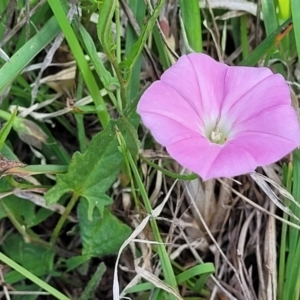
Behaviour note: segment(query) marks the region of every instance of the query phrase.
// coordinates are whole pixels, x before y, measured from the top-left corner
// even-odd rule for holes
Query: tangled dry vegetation
[[[277,286],[278,238],[279,234],[277,224],[273,214],[283,215],[258,184],[258,180],[250,175],[238,176],[235,180],[229,179],[210,180],[204,183],[200,178],[190,181],[176,181],[157,170],[150,167],[141,160],[140,164],[146,189],[153,207],[157,207],[168,198],[157,221],[169,255],[174,261],[174,268],[182,271],[204,262],[212,262],[216,269],[216,273],[208,278],[207,284],[212,293],[203,290],[203,299],[273,299]],[[148,242],[154,240],[149,225],[145,225],[144,229],[121,255],[119,273],[118,277],[121,291],[126,287],[132,286],[142,278],[155,281],[155,277],[159,277],[161,268],[154,246]],[[75,64],[67,46],[62,43],[54,57],[57,65],[47,69],[45,75],[40,81],[39,85],[47,84],[55,93],[54,101],[60,101],[59,109],[52,113],[47,112],[47,119],[65,115],[73,109],[73,104],[70,99],[74,91],[74,84],[76,79]],[[224,28],[216,20],[229,20],[241,14],[239,10],[230,8],[216,18],[216,8],[212,5],[203,11],[206,27],[203,31],[203,40],[206,53],[230,65],[234,65],[242,50],[234,47],[231,32],[234,28]],[[112,209],[115,214],[132,228],[137,228],[146,216],[138,213],[132,207],[131,191],[128,184],[128,178],[119,177],[119,182],[109,191],[114,201]],[[178,15],[178,4],[176,0],[168,0],[160,16],[159,26],[171,51],[179,53],[184,43],[184,37],[180,28],[180,19]],[[151,39],[145,52],[141,76],[141,88],[159,78],[162,72],[162,67],[156,55],[151,53]],[[258,45],[265,35],[259,15],[254,14],[253,2],[243,9],[248,12],[247,25],[250,51]],[[112,255],[93,261],[95,265],[102,260],[106,263],[107,270],[96,292],[97,299],[112,299],[112,283],[116,257]],[[141,155],[174,172],[185,173],[159,146],[154,144],[152,150],[141,150]],[[263,174],[279,185],[282,185],[282,162],[257,170],[258,174]],[[56,127],[52,134],[72,153],[78,149],[75,141],[69,138],[69,133],[62,127]],[[72,253],[78,253],[78,236],[68,237],[62,235],[58,244],[60,248],[65,248]],[[128,9],[127,1],[121,0],[122,27],[125,31],[129,21],[139,31],[139,27]],[[17,143],[14,151],[22,161],[29,162],[32,154],[24,143]],[[88,137],[99,131],[93,115],[84,119]],[[88,276],[89,272],[93,273],[93,262],[86,276],[80,276],[75,272],[68,279],[75,282],[84,282]],[[8,36],[15,34],[15,28],[23,24],[17,23],[8,29],[1,45],[3,46]],[[35,112],[43,106],[38,106],[29,113],[34,120],[41,120],[46,116]],[[190,290],[181,285],[180,296],[185,297],[195,296]],[[51,230],[51,222],[56,221],[55,217],[40,226],[40,230]],[[149,134],[142,128],[139,133],[142,141],[148,140]],[[87,97],[78,101],[77,105],[91,103],[91,98]],[[69,125],[74,126],[73,114],[68,116]],[[1,233],[7,230],[7,225],[1,222]],[[111,115],[117,115],[112,106],[110,110]],[[273,189],[274,193],[279,195],[278,188]],[[39,61],[43,61],[44,57],[40,54]],[[202,7],[205,1],[200,1]],[[30,73],[27,79],[31,80]],[[145,299],[141,296],[137,299]]]
[[[144,167],[145,185],[148,189],[154,207],[162,201],[166,195],[170,196],[159,219],[159,225],[164,237],[169,254],[183,270],[190,268],[203,262],[213,262],[217,272],[208,279],[207,283],[212,292],[209,299],[272,299],[272,294],[276,288],[277,276],[276,272],[277,258],[276,249],[278,232],[276,233],[275,219],[271,216],[275,211],[275,205],[250,176],[240,176],[234,181],[230,179],[203,181],[197,179],[189,182],[178,182],[170,195],[169,191],[173,181],[165,177],[161,172]],[[151,246],[147,245],[147,241],[152,240],[151,231],[146,229],[139,237],[143,242],[135,244],[141,249],[141,257],[134,257],[133,261],[128,259],[129,254],[125,253],[120,265],[126,266],[123,270],[125,278],[134,278],[130,270],[136,269],[133,264],[140,264],[141,268],[153,274],[159,274],[156,254],[151,250]],[[129,209],[126,210],[126,192],[122,195],[128,222],[135,228],[142,220],[141,216],[131,213]],[[280,184],[280,168],[275,165],[264,169],[274,181]],[[194,296],[190,291],[183,289],[179,292],[182,297]],[[178,166],[172,165],[180,171]],[[264,211],[256,207],[261,206]],[[204,299],[209,295],[203,295]],[[253,207],[252,203],[258,205]]]

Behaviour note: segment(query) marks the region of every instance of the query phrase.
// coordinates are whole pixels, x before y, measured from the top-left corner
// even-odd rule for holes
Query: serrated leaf
[[[136,139],[136,134],[133,134],[133,130],[128,122],[127,123],[120,119],[117,121],[111,121],[103,131],[94,136],[85,153],[82,154],[78,152],[73,155],[72,160],[67,173],[57,175],[57,184],[49,190],[45,196],[48,205],[52,204],[58,201],[63,194],[69,192],[75,193],[76,195],[85,197],[90,205],[89,210],[89,218],[91,218],[91,213],[96,205],[100,212],[103,212],[103,208],[111,202],[110,198],[104,195],[114,182],[118,174],[123,162],[123,155],[118,149],[118,143],[115,132],[115,126],[118,126],[125,138],[128,145],[130,145],[133,156],[137,154],[138,149]]]
[[[88,220],[86,212],[88,208],[87,201],[82,199],[78,206],[78,215],[81,237],[83,246],[82,255],[89,257],[102,257],[102,256],[116,253],[124,241],[131,234],[131,229],[114,216],[107,208],[104,211],[103,216],[101,216],[98,210],[94,210],[93,215],[92,221]]]
[[[91,220],[92,220],[92,215],[95,207],[96,209],[96,206],[99,210],[101,216],[103,214],[104,206],[111,204],[113,201],[108,195],[101,193],[101,190],[98,194],[97,191],[99,188],[99,186],[95,186],[90,189],[86,190],[82,195],[84,197],[85,197],[88,202],[89,206],[88,207],[88,219]]]
[[[62,195],[67,192],[72,192],[84,196],[86,193],[90,198],[93,194],[96,198],[100,193],[104,194],[115,180],[123,160],[122,154],[117,149],[118,144],[115,136],[114,125],[117,123],[112,121],[103,131],[95,135],[88,147],[86,152],[82,154],[77,152],[73,155],[69,169],[67,173],[57,175],[57,184],[47,192],[45,196],[47,203],[50,204],[57,202]]]

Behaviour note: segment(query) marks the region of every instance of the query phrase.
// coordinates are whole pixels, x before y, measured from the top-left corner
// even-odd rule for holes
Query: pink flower
[[[278,74],[274,74],[267,68],[245,67],[233,67],[217,62],[205,54],[190,54],[182,57],[145,91],[139,102],[137,110],[140,115],[145,126],[149,128],[155,139],[166,148],[169,154],[183,166],[195,172],[205,180],[218,177],[231,177],[253,171],[256,167],[266,165],[277,161],[300,145],[300,133],[298,119],[295,111],[291,106],[290,91],[282,76]]]

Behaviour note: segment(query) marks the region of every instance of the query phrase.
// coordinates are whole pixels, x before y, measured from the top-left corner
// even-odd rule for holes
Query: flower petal
[[[255,85],[242,95],[241,90],[245,91],[248,86],[254,84],[254,80],[248,83],[244,83],[245,88],[234,88],[231,93],[227,93],[224,100],[222,110],[222,114],[230,118],[232,122],[236,121],[240,122],[258,114],[273,107],[284,104],[289,105],[291,104],[289,88],[280,74],[273,74],[266,77],[259,82],[255,81]],[[259,78],[266,73],[264,68],[257,68],[255,73],[254,68],[249,68],[250,75],[256,73]],[[233,83],[229,82],[229,86]]]
[[[274,75],[268,68],[230,67],[215,61],[206,55],[202,54],[190,54],[180,58],[177,63],[163,74],[160,81],[155,82],[142,96],[137,109],[142,118],[143,123],[148,127],[156,140],[164,146],[172,157],[185,167],[197,173],[205,180],[216,177],[231,177],[253,171],[256,167],[275,162],[290,152],[300,144],[300,134],[298,118],[291,105],[289,88],[281,75]],[[211,143],[209,135],[215,133],[223,135],[222,144]]]
[[[229,142],[224,148],[222,145],[213,144],[208,141],[204,141],[197,139],[197,136],[189,139],[179,141],[166,148],[169,154],[182,165],[198,174],[205,180],[218,177],[230,177],[240,175],[254,170],[257,165],[250,154],[242,148],[239,148]]]
[[[143,123],[151,130],[151,132],[162,145],[166,146],[181,138],[188,136],[194,133],[200,136],[201,128],[201,121],[197,113],[181,95],[173,88],[164,82],[158,81],[152,84],[151,89],[146,90],[139,103],[136,111],[141,115]]]
[[[258,165],[264,165],[272,163],[278,160],[292,151],[299,145],[300,141],[299,123],[295,111],[291,106],[285,105],[280,105],[263,112],[257,116],[251,118],[243,122],[236,125],[238,131],[235,135],[232,141],[237,147],[241,147],[243,145],[256,161]]]
[[[187,56],[183,56],[170,68],[162,75],[161,80],[174,88],[194,109],[202,119],[214,118],[218,117],[223,96],[224,84],[224,80],[228,67],[224,64],[217,62],[210,57],[204,54],[190,54]]]
[[[270,69],[263,67],[249,67],[237,66],[233,66],[228,68],[225,80],[225,98],[223,103],[223,107],[231,106],[238,101],[246,94],[267,78],[271,77],[275,74],[273,74]]]

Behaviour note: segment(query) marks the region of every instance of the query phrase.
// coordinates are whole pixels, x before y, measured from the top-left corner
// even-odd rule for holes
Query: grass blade
[[[189,45],[195,52],[202,52],[202,40],[201,17],[200,12],[199,1],[197,0],[180,0],[180,5],[183,22]]]
[[[257,47],[255,49],[252,53],[250,53],[248,57],[240,62],[239,65],[246,66],[253,66],[258,63],[258,61],[264,57],[271,49],[272,47],[276,45],[281,41],[282,37],[281,35],[284,30],[285,29],[289,26],[291,22],[291,18],[290,18],[286,21],[280,26],[272,33]]]
[[[299,1],[297,0],[291,0],[292,16],[294,27],[295,38],[296,46],[297,50],[298,58],[300,57],[300,16]]]
[[[275,5],[273,0],[262,0],[261,2],[262,6],[262,10],[264,19],[264,23],[267,35],[267,36],[274,32],[278,26],[277,18],[276,14]]]
[[[110,117],[107,111],[105,103],[100,93],[95,79],[90,69],[76,35],[73,30],[62,6],[60,2],[53,0],[47,0],[53,12],[60,27],[63,32],[73,54],[78,64],[78,66],[82,74],[83,78],[92,97],[98,112],[97,114],[100,121],[104,128],[106,127],[109,121]]]
[[[2,253],[0,251],[0,261],[2,261],[9,266],[17,271],[36,284],[46,291],[48,292],[56,298],[62,300],[69,300],[69,298],[64,295],[42,280],[30,272],[28,271],[18,264]]]
[[[41,50],[53,40],[58,33],[59,33],[60,29],[54,17],[52,17],[34,37],[33,37],[23,46],[10,58],[10,62],[5,63],[5,64],[0,70],[0,93],[2,93],[12,82],[30,62]]]

